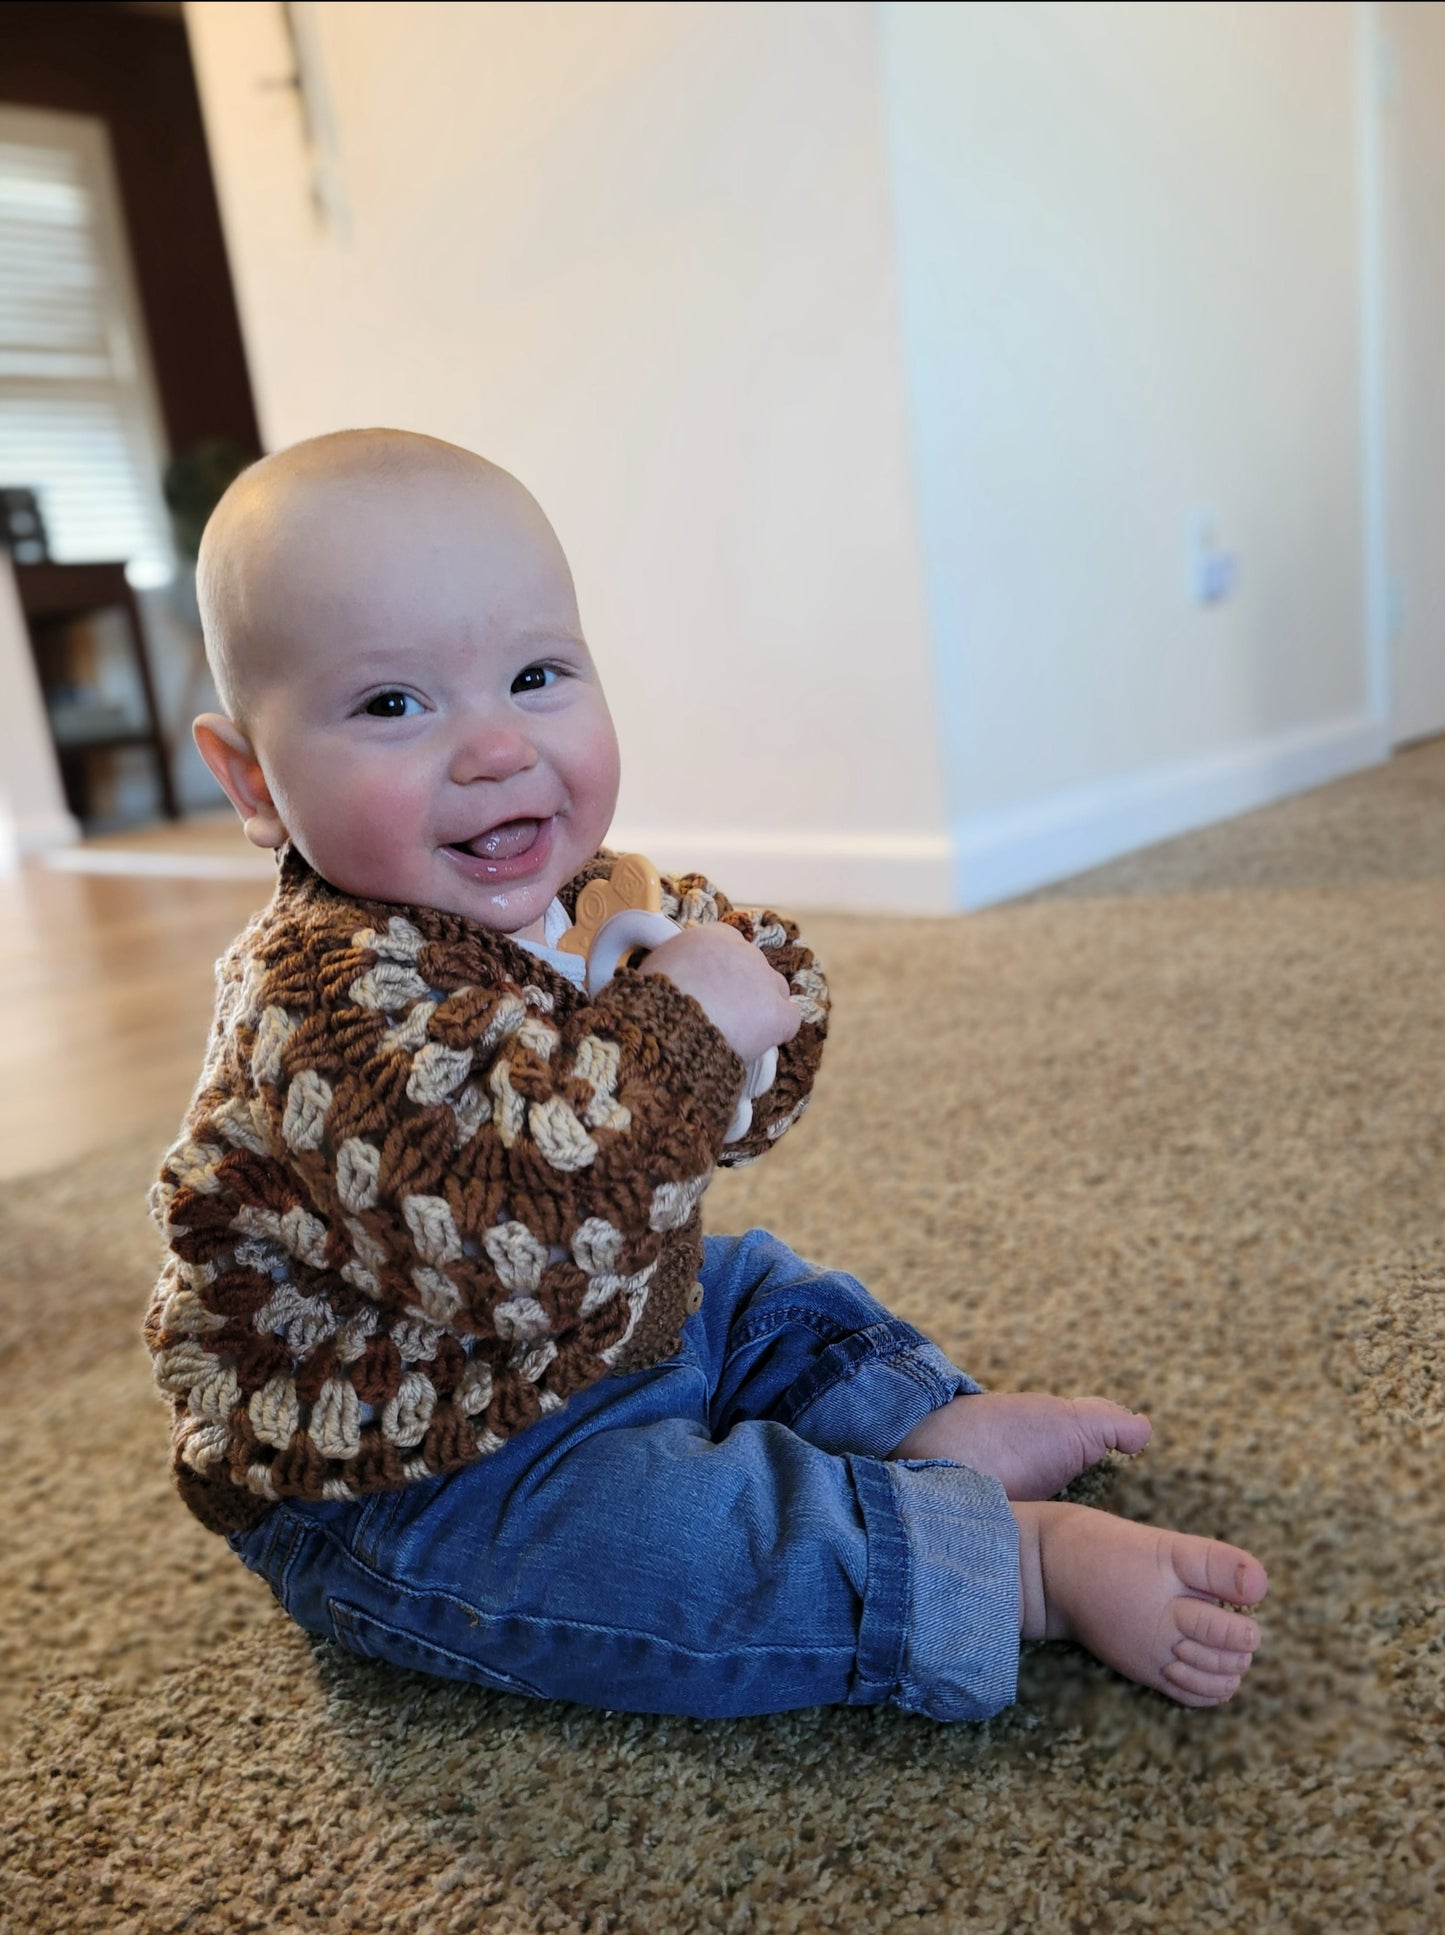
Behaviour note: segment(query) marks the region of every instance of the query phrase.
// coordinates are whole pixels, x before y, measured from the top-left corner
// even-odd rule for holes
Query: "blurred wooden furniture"
[[[167,748],[161,731],[142,617],[123,563],[73,563],[45,562],[15,565],[15,578],[47,700],[56,688],[52,650],[61,630],[75,620],[113,609],[123,615],[127,642],[136,673],[143,709],[141,718],[119,716],[96,698],[92,707],[82,703],[69,708],[69,724],[58,706],[51,709],[52,732],[70,809],[83,821],[90,817],[89,761],[92,754],[132,746],[144,747],[152,757],[164,813],[173,820],[179,816]]]

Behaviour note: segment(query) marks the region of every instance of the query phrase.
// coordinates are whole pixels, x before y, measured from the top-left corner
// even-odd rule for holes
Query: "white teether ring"
[[[653,949],[683,931],[676,923],[660,913],[637,908],[626,908],[609,917],[597,930],[587,954],[587,992],[593,998],[610,982],[624,956],[639,945]]]

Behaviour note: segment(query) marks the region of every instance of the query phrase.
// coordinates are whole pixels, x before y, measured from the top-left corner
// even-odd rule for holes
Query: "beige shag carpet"
[[[0,1927],[8,1931],[357,1931],[361,1935],[539,1935],[539,1931],[1298,1931],[1298,1935],[1437,1935],[1445,1921],[1445,748],[1437,742],[1373,772],[979,917],[937,922],[818,921],[837,995],[837,1026],[812,1116],[767,1164],[720,1182],[708,1201],[714,1228],[770,1224],[806,1254],[850,1267],[989,1384],[1113,1393],[1155,1416],[1155,1444],[1115,1479],[1112,1509],[1244,1542],[1271,1568],[1265,1653],[1234,1705],[1212,1713],[1178,1709],[1063,1646],[1029,1650],[1019,1706],[987,1726],[945,1728],[879,1709],[810,1711],[736,1724],[703,1724],[540,1705],[366,1665],[290,1630],[264,1589],[169,1498],[163,1423],[136,1335],[156,1254],[140,1199],[170,1125],[69,1175],[40,1176],[0,1194],[0,1455],[4,1460]]]

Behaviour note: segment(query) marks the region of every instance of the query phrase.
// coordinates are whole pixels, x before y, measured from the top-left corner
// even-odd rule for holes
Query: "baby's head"
[[[460,913],[495,931],[535,934],[549,901],[600,845],[614,810],[619,774],[616,740],[605,699],[581,630],[570,572],[556,537],[534,500],[510,474],[455,446],[397,431],[351,431],[309,440],[259,462],[232,484],[206,528],[197,577],[208,654],[225,711],[196,720],[195,740],[257,846],[278,848],[289,839],[325,879],[348,894]]]

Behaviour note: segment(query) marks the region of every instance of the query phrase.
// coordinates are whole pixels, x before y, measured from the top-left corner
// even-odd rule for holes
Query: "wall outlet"
[[[1191,515],[1187,523],[1187,573],[1188,595],[1191,601],[1202,605],[1217,604],[1230,597],[1236,585],[1238,574],[1238,555],[1223,548],[1219,540],[1217,522],[1212,513],[1200,512]]]

